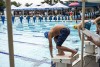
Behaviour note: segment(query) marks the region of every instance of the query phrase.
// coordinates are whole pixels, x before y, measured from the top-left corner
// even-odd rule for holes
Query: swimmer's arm
[[[81,35],[79,27],[76,29],[78,29],[78,33],[81,41]]]
[[[96,24],[97,27],[97,23],[100,19],[100,17],[97,17],[94,21],[93,23]]]
[[[49,38],[48,36],[49,42],[49,49],[51,57],[53,57],[52,50],[53,52],[52,40],[52,38],[50,34],[49,33]]]
[[[97,17],[94,21],[96,23],[99,19],[100,21],[100,17]]]

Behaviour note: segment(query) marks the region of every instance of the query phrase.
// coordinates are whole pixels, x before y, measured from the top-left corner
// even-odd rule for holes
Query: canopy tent
[[[16,6],[12,5],[11,4],[11,9],[14,10],[17,8]]]
[[[11,8],[13,10],[37,10],[44,9],[51,8],[51,5],[50,5],[46,3],[43,4],[42,3],[39,7],[37,4],[32,4],[32,5],[28,7],[21,5],[23,6],[15,7],[13,4]]]
[[[35,9],[40,10],[46,9],[40,5],[41,6],[36,6]]]
[[[12,10],[40,10],[44,9],[42,10],[49,9],[62,9],[62,8],[66,9],[70,7],[63,5],[65,4],[61,4],[59,1],[58,3],[52,6],[46,3],[42,4],[39,6],[35,5],[37,4],[32,4],[32,5],[28,7],[21,5],[23,6],[16,7],[12,6]]]
[[[69,8],[69,7],[59,2],[54,5],[50,7],[52,8],[55,9],[60,9],[65,8],[65,9]]]
[[[32,4],[31,6],[24,8],[24,10],[31,10],[35,9],[37,8],[34,8],[38,6],[36,4]]]
[[[23,10],[35,10],[39,9],[43,9],[45,8],[41,6],[39,6],[43,4],[40,4],[38,7],[38,4],[32,4],[31,6],[23,8],[25,9]]]
[[[50,5],[46,3],[45,3],[41,5],[41,7],[47,9],[47,8],[51,8],[51,5]]]
[[[44,9],[43,7],[35,5],[31,6],[24,8],[24,10],[33,10]]]
[[[14,10],[23,10],[27,8],[26,6],[22,5],[18,7],[13,8],[15,9],[11,8]],[[14,7],[13,5],[12,7]]]

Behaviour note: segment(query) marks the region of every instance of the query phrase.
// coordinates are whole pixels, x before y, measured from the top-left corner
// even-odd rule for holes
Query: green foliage
[[[18,1],[17,6],[17,7],[21,6],[21,5]]]
[[[61,0],[45,0],[41,3],[47,2],[45,3],[52,4],[53,1],[54,3],[63,2]]]
[[[14,6],[18,7],[22,5],[18,2],[18,4],[16,1],[12,1],[11,4],[12,5],[16,5]]]
[[[56,3],[60,2],[60,0],[54,0],[55,4]]]
[[[5,7],[5,4],[4,0],[0,0],[0,7]]]
[[[30,3],[26,3],[25,6],[27,6],[27,7],[32,5],[34,3],[28,4]]]
[[[10,3],[12,4],[10,5],[14,5],[17,6],[17,2],[15,1],[14,1]]]

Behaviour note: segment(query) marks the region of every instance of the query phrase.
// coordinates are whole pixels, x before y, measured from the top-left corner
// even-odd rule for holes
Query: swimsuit
[[[62,44],[68,36],[70,33],[70,32],[69,28],[63,28],[60,30],[60,34],[54,38],[58,39],[57,40],[57,44],[56,42],[57,46],[61,46]]]

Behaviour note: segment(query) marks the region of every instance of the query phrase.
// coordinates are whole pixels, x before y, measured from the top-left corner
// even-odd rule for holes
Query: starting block
[[[90,41],[84,41],[85,47],[85,54],[87,55],[91,55],[95,54],[95,44]]]
[[[50,60],[54,61],[52,62],[56,64],[56,67],[72,67],[72,63],[79,58],[79,54],[75,54],[72,58],[68,57],[71,56],[71,53],[68,53],[62,56],[56,56]]]

